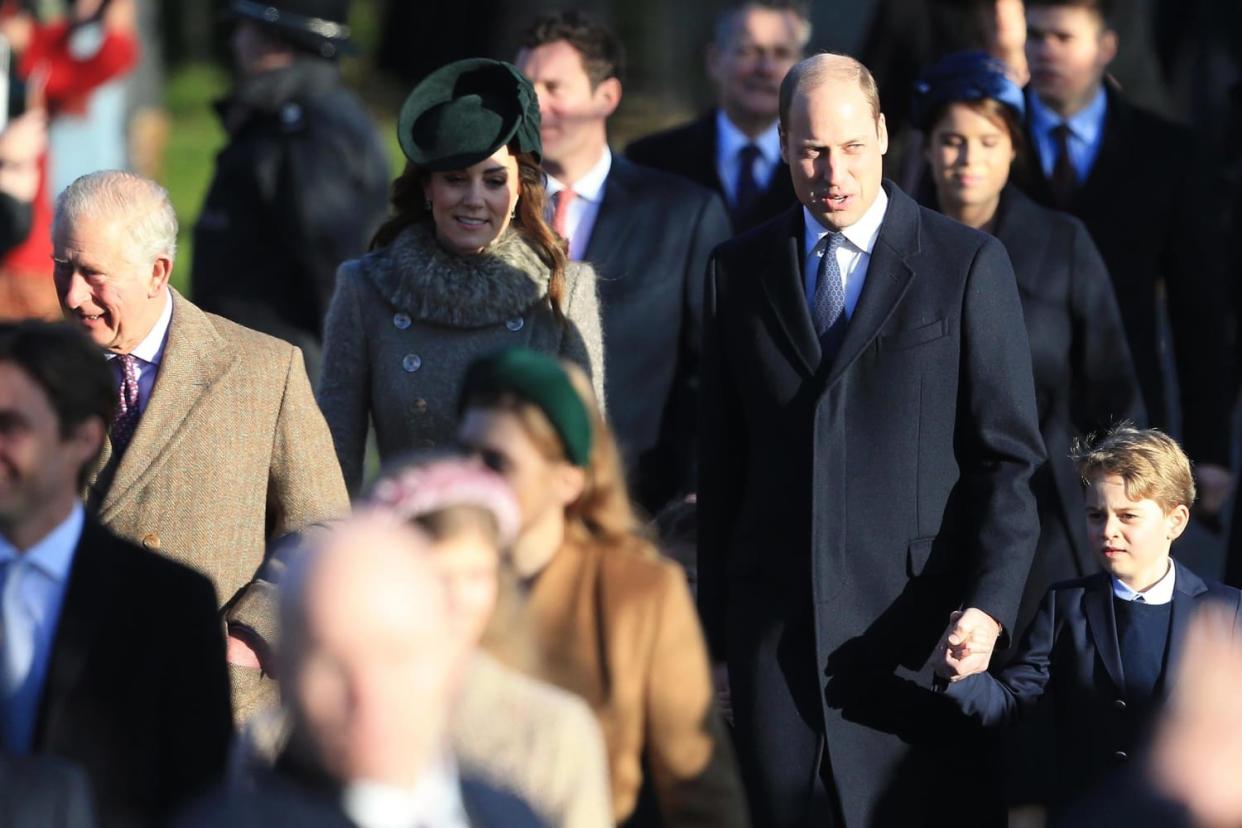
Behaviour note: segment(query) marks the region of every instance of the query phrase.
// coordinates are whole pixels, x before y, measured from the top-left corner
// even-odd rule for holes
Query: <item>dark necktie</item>
[[[114,357],[121,367],[121,379],[119,387],[117,408],[111,431],[111,438],[113,446],[113,453],[119,455],[124,452],[133,436],[141,415],[140,404],[138,359],[129,354],[124,354]]]
[[[754,208],[761,194],[761,188],[755,176],[755,164],[761,154],[757,145],[750,143],[741,148],[738,154],[738,173],[736,195],[733,207],[733,215],[735,225],[739,224]]]
[[[825,248],[819,264],[817,281],[812,303],[812,320],[821,343],[822,358],[828,362],[833,358],[843,336],[846,325],[844,287],[837,252],[845,240],[841,232],[829,232],[819,243]]]
[[[1069,152],[1068,140],[1072,130],[1065,123],[1061,123],[1050,131],[1055,143],[1056,155],[1050,183],[1056,205],[1064,209],[1069,203],[1077,189],[1079,184],[1078,175]]]

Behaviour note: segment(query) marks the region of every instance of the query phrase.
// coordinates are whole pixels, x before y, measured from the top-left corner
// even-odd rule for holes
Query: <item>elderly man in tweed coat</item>
[[[273,584],[258,576],[269,540],[313,522],[342,515],[348,510],[348,500],[328,429],[314,401],[299,350],[285,343],[203,312],[167,285],[175,255],[177,222],[166,192],[153,182],[128,173],[100,172],[80,177],[58,197],[53,232],[55,286],[66,318],[81,325],[109,355],[118,384],[118,414],[105,449],[87,483],[86,500],[102,522],[119,535],[199,570],[211,578],[224,605],[236,713],[242,718],[272,691],[259,671],[276,620]]]

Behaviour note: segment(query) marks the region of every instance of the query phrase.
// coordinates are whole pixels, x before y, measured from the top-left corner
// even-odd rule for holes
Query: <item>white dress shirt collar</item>
[[[362,780],[349,783],[343,792],[342,805],[348,817],[360,828],[406,828],[425,825],[440,828],[470,828],[461,791],[460,779],[456,763],[450,754],[446,754],[429,764],[413,789],[405,789],[382,783]]]
[[[736,168],[738,155],[745,146],[753,143],[759,150],[765,165],[774,165],[780,162],[780,148],[779,125],[777,121],[773,121],[772,125],[753,140],[734,125],[722,109],[716,109],[717,155],[726,163]]]
[[[64,584],[67,580],[74,556],[84,525],[84,510],[81,502],[75,502],[69,515],[43,538],[24,552],[20,551],[5,538],[0,535],[0,560],[20,559],[56,582]]]
[[[1168,604],[1172,600],[1176,577],[1176,567],[1169,558],[1167,571],[1160,580],[1143,592],[1136,591],[1115,577],[1110,575],[1114,594],[1120,600],[1131,601],[1140,600],[1145,603],[1156,605]]]
[[[605,182],[610,171],[612,157],[610,149],[606,145],[599,159],[587,172],[571,185],[576,197],[597,204],[602,201]],[[549,194],[554,194],[567,188],[567,185],[552,175],[548,175],[546,188]]]
[[[162,359],[167,340],[167,335],[171,320],[173,303],[170,289],[165,288],[165,304],[155,324],[141,342],[130,351],[131,355],[150,365],[158,365]],[[106,355],[109,360],[117,355],[109,351]]]
[[[841,231],[845,239],[859,252],[871,255],[876,242],[886,213],[888,201],[887,193],[881,187],[871,205],[858,221]],[[808,256],[830,231],[821,224],[804,205],[803,214],[805,230],[804,237],[804,258]]]

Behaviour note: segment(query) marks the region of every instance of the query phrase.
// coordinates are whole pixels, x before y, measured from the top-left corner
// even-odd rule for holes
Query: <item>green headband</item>
[[[535,405],[545,414],[560,438],[570,462],[585,469],[589,464],[592,435],[591,421],[586,407],[562,366],[553,358],[526,348],[514,348],[475,361],[467,371],[458,409],[463,411],[473,398],[485,394],[511,393]]]

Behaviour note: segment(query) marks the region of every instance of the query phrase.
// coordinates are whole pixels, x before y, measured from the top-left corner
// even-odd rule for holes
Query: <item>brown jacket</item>
[[[201,571],[213,581],[218,596],[225,602],[226,617],[250,627],[272,641],[276,615],[275,586],[257,577],[269,541],[310,523],[346,514],[349,504],[327,426],[314,401],[300,351],[289,344],[205,313],[173,290],[173,310],[165,348],[151,396],[129,446],[118,462],[108,442],[88,481],[86,500],[103,524],[119,535]]]
[[[649,552],[608,550],[568,543],[532,583],[528,605],[549,680],[583,697],[595,713],[602,728],[609,759],[614,817],[620,823],[634,811],[646,760],[665,823],[670,828],[747,826],[747,808],[732,753],[716,710],[706,648],[693,602],[680,567]]]

